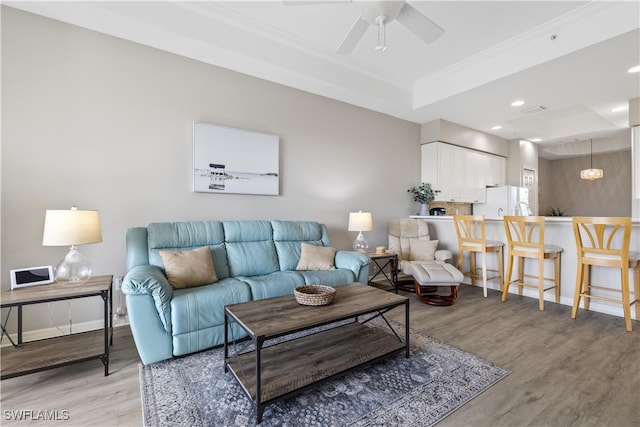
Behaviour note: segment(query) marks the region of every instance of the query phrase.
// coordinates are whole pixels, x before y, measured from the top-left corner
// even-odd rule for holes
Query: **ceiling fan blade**
[[[369,27],[369,22],[368,24],[361,15],[354,24],[350,31],[344,39],[341,44],[337,49],[337,53],[344,54],[351,53],[357,44],[364,35]]]
[[[426,43],[431,43],[441,36],[444,32],[444,30],[409,4],[405,4],[405,5],[397,17],[396,20],[402,24]]]

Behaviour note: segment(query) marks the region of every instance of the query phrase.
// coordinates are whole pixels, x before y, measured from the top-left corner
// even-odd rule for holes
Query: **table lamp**
[[[55,274],[57,282],[82,283],[91,277],[92,269],[88,259],[78,251],[77,245],[97,243],[102,241],[102,236],[98,211],[92,210],[78,210],[75,205],[69,210],[46,210],[43,238],[43,246],[70,246],[70,250],[62,261],[57,265]]]
[[[353,246],[354,250],[360,252],[366,252],[368,248],[368,244],[363,235],[362,231],[370,231],[373,229],[372,220],[372,213],[359,211],[357,212],[350,212],[349,215],[348,231],[358,231],[359,233],[354,241]]]

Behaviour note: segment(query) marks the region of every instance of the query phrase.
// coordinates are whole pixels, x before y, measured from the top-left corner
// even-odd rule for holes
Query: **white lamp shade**
[[[88,244],[102,242],[102,237],[98,211],[92,210],[46,210],[43,238],[43,246],[66,246]]]
[[[372,215],[370,212],[360,212],[350,212],[349,215],[348,231],[369,231],[373,230]]]

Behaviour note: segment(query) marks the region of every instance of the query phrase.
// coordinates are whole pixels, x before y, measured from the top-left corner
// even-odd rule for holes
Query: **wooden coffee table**
[[[305,306],[298,304],[293,295],[225,306],[225,337],[224,352],[225,372],[230,370],[255,405],[257,423],[261,422],[265,406],[320,381],[404,349],[405,357],[409,358],[409,298],[365,285],[355,283],[336,287],[336,295],[332,304],[324,306]],[[229,340],[229,322],[235,322],[247,332],[255,347],[249,351],[229,354],[229,343],[236,343],[235,339]],[[348,319],[355,321],[331,329],[264,347],[265,341]],[[384,314],[396,307],[405,306],[405,332],[404,341],[384,318]],[[383,318],[393,333],[393,335],[364,325],[368,321],[379,316]]]

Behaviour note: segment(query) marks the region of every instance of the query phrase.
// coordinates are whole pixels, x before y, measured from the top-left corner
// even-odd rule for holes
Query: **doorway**
[[[532,215],[538,215],[537,200],[538,200],[537,181],[536,171],[529,169],[524,168],[523,171],[523,186],[528,189],[529,195],[529,207]]]

